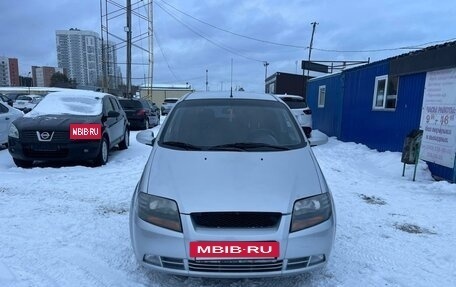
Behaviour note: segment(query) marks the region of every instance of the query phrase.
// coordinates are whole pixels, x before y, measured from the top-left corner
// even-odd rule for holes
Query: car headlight
[[[295,232],[321,223],[329,219],[332,213],[331,201],[330,198],[329,193],[325,193],[319,195],[299,200],[297,200],[294,204],[291,223],[290,232]]]
[[[175,201],[161,197],[150,195],[143,192],[139,192],[138,197],[138,216],[143,220],[152,224],[165,228],[179,232],[182,232],[182,228],[177,204]]]
[[[8,136],[14,138],[19,138],[19,132],[17,128],[16,128],[14,124],[11,124],[9,131]]]

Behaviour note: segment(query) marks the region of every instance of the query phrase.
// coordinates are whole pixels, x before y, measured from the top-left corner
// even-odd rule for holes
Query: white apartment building
[[[73,28],[69,30],[56,30],[56,40],[58,67],[65,69],[67,73],[68,78],[76,80],[78,86],[93,87],[102,87],[102,41],[98,33],[90,31],[85,31]],[[117,69],[110,69],[111,64],[115,68],[117,60],[114,49],[106,49],[110,52],[107,53],[109,78],[116,76],[110,73],[115,73]],[[114,45],[109,41],[108,47]]]
[[[9,59],[6,57],[1,57],[0,55],[0,87],[3,87],[10,86],[10,78],[9,63]]]

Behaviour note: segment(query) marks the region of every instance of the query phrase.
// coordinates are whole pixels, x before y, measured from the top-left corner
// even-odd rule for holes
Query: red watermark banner
[[[94,140],[101,139],[102,133],[101,124],[70,124],[70,139],[73,140]]]
[[[190,242],[190,257],[201,258],[275,258],[279,257],[280,251],[279,242],[268,241],[264,242],[240,242],[232,241],[210,242]]]

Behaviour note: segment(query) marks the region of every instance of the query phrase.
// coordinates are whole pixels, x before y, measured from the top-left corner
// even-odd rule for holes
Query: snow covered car
[[[303,97],[295,95],[288,95],[278,95],[279,98],[287,104],[292,111],[295,116],[300,124],[306,135],[309,139],[311,137],[312,127],[312,113],[305,100]]]
[[[93,161],[96,166],[107,164],[109,150],[118,145],[120,149],[127,149],[129,144],[129,128],[127,118],[116,97],[109,94],[78,90],[49,93],[34,109],[23,117],[16,120],[11,125],[8,136],[8,149],[17,167],[31,167],[35,161]]]
[[[13,107],[22,111],[26,112],[26,113],[33,109],[43,98],[42,96],[38,95],[21,95],[13,102]]]
[[[14,120],[23,116],[25,114],[21,111],[16,109],[4,102],[0,102],[0,146],[4,146],[8,141],[8,134],[11,124]]]
[[[222,92],[194,92],[185,96],[170,112],[156,138],[152,131],[143,131],[137,134],[137,141],[154,146],[133,195],[130,210],[130,236],[136,259],[143,266],[168,273],[187,276],[232,278],[267,277],[298,274],[325,266],[330,256],[335,236],[336,220],[333,198],[308,141],[292,112],[279,98],[273,95],[238,92],[233,94]]]

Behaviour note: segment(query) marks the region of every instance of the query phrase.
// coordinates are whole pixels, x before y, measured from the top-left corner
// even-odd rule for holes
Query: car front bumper
[[[48,161],[69,161],[90,160],[95,159],[99,153],[100,147],[100,141],[77,141],[65,143],[24,143],[17,139],[9,137],[8,142],[8,148],[11,155],[14,158],[27,161],[39,160]]]
[[[334,215],[326,221],[320,224],[297,232],[289,233],[291,215],[283,215],[278,226],[273,228],[257,229],[222,229],[194,228],[190,215],[181,214],[183,233],[173,231],[156,226],[142,220],[138,217],[134,202],[136,201],[135,194],[130,212],[130,230],[132,243],[136,258],[140,264],[151,269],[177,275],[197,277],[232,278],[274,277],[288,275],[295,275],[325,266],[332,250],[335,232],[335,222]],[[190,242],[197,241],[221,242],[226,241],[234,242],[271,241],[279,242],[280,248],[279,257],[271,259],[237,259],[197,260],[189,257],[190,251]]]

